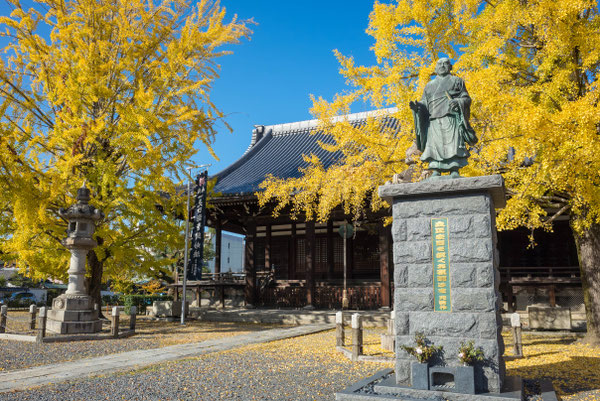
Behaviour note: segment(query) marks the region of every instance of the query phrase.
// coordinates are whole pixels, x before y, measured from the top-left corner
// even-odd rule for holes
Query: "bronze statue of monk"
[[[440,58],[435,65],[436,78],[426,85],[421,101],[410,102],[410,107],[413,111],[415,126],[417,148],[422,152],[421,160],[429,163],[428,167],[432,172],[432,179],[439,178],[443,172],[449,172],[452,178],[460,178],[459,169],[467,165],[470,154],[465,144],[473,145],[477,144],[477,138],[469,122],[471,99],[461,78],[451,75],[452,65],[448,58]]]

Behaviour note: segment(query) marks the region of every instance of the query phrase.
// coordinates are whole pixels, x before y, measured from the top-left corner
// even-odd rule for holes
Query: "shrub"
[[[125,308],[125,313],[129,313],[131,306],[136,306],[138,313],[145,313],[147,307],[152,305],[154,301],[169,301],[173,299],[172,296],[164,295],[154,295],[132,294],[127,295],[121,295],[121,301]]]
[[[101,298],[103,307],[104,306],[111,305],[116,305],[120,303],[121,301],[121,295],[103,295]]]

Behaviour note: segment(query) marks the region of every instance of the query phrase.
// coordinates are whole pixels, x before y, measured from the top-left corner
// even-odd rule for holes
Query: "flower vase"
[[[411,380],[412,388],[416,389],[429,390],[429,373],[428,371],[429,367],[428,363],[412,362],[411,367]]]
[[[475,394],[474,366],[457,366],[455,373],[455,386],[456,390],[460,393],[471,394]]]

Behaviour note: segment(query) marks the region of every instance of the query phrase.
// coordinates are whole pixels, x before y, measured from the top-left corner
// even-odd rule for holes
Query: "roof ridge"
[[[263,126],[266,133],[271,130],[273,135],[282,134],[291,132],[316,128],[319,122],[319,119],[313,119],[309,120],[294,122]],[[398,111],[397,107],[388,107],[390,108],[385,108],[349,114],[333,117],[331,122],[334,123],[345,120],[352,121],[364,119],[371,117],[394,113]]]
[[[250,143],[248,147],[242,155],[234,163],[212,176],[211,179],[216,177],[220,180],[226,177],[263,148],[273,137],[279,137],[308,131],[317,127],[319,119],[309,120],[265,126],[259,125],[255,125]],[[386,108],[337,116],[332,118],[332,123],[336,123],[340,121],[354,121],[363,120],[370,117],[382,116],[395,113],[398,109],[395,107]]]

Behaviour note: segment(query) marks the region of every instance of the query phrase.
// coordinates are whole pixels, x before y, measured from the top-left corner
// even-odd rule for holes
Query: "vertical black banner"
[[[188,274],[187,280],[201,280],[202,275],[204,239],[204,235],[206,220],[206,197],[208,172],[205,171],[196,177],[196,181],[194,189],[194,206],[190,217],[193,224],[189,262],[187,270]]]

